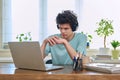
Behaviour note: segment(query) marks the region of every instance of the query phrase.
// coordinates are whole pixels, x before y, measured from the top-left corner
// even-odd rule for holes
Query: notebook
[[[102,63],[87,63],[89,64],[85,64],[85,68],[91,70],[100,72],[109,73],[116,73],[117,74],[118,73],[119,75],[120,71],[120,64],[116,64]]]
[[[38,41],[34,41],[32,42],[8,42],[9,47],[10,49],[14,64],[15,64],[16,68],[27,69],[37,70],[46,71],[60,69],[64,68],[62,67],[64,66],[59,66],[51,64],[45,64],[43,59],[42,58],[41,50],[40,49],[40,45]]]

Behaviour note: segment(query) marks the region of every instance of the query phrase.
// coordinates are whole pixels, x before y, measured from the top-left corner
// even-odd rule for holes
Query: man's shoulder
[[[77,36],[75,37],[87,37],[85,34],[78,32],[74,34]]]

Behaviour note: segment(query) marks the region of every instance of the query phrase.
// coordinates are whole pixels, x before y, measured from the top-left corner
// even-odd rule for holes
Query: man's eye
[[[65,29],[61,28],[59,29],[62,30],[68,30],[70,28],[63,28]]]
[[[65,30],[68,30],[70,28],[65,28]]]

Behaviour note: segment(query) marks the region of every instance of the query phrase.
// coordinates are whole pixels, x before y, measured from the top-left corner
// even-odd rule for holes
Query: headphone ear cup
[[[76,26],[75,32],[78,28],[78,22],[76,20],[75,24],[75,28]]]
[[[58,23],[57,25],[58,30],[59,28]]]
[[[78,27],[78,22],[75,22],[73,26],[74,28],[73,32],[74,31],[76,31]]]

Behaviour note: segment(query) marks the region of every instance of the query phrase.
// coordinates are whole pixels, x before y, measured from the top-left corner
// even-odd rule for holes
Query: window
[[[55,20],[58,13],[64,10],[71,10],[75,11],[75,0],[59,0],[61,1],[55,0],[48,0],[47,5],[47,17],[48,15],[47,20],[47,27],[48,25],[47,29],[49,34],[51,34],[56,33],[54,34],[59,33],[59,29],[58,31],[56,24],[56,20]]]
[[[32,39],[35,40],[39,40],[38,36],[39,38],[39,0],[12,0],[11,4],[12,14],[12,40],[16,40],[16,36],[17,34],[31,32],[32,35]]]
[[[35,40],[39,40],[39,36],[38,38],[39,34],[39,0],[3,0],[2,12],[3,14],[2,13],[3,18],[2,16],[3,25],[1,26],[3,26],[2,30],[3,28],[2,40],[3,46],[9,41],[16,41],[16,37],[18,34],[30,32],[32,33],[32,39]]]
[[[103,46],[103,38],[98,36],[95,32],[94,32],[97,27],[96,22],[98,22],[103,18],[107,18],[111,20],[113,20],[113,25],[115,33],[111,36],[107,37],[107,46],[110,47],[110,40],[111,42],[114,38],[115,39],[120,41],[120,37],[118,37],[119,31],[120,20],[119,16],[120,12],[118,9],[120,6],[120,1],[118,0],[110,0],[112,1],[106,0],[2,0],[2,9],[1,8],[0,10],[2,10],[2,18],[4,20],[1,20],[3,28],[0,27],[2,29],[2,33],[0,33],[0,37],[3,39],[0,38],[0,47],[2,43],[6,43],[9,41],[16,41],[16,35],[20,33],[22,33],[31,32],[32,34],[33,40],[39,40],[41,43],[43,39],[49,35],[59,32],[56,26],[55,17],[56,19],[57,14],[63,10],[65,10],[69,9],[74,11],[78,16],[79,25],[79,29],[76,31],[79,32],[84,31],[82,32],[92,34],[93,38],[91,45],[91,48],[98,48]]]
[[[4,44],[8,42],[9,41],[16,41],[16,38],[17,34],[31,32],[32,34],[32,40],[36,40],[42,42],[43,39],[49,35],[47,34],[53,34],[54,31],[56,33],[57,30],[55,21],[55,17],[56,17],[58,12],[60,12],[64,9],[70,9],[75,10],[75,1],[73,0],[66,0],[65,3],[60,3],[64,1],[48,0],[13,0],[7,1],[9,0],[2,0],[4,1],[3,4],[7,4],[3,6],[3,13],[7,15],[3,15],[3,25],[4,23],[3,28],[3,42]],[[8,22],[6,25],[6,20]],[[66,5],[67,3],[67,7]],[[62,4],[62,8],[61,6]],[[52,25],[52,29],[51,27]]]
[[[90,47],[93,48],[98,49],[99,47],[103,47],[103,37],[99,37],[95,31],[98,26],[95,24],[98,22],[103,18],[107,18],[111,20],[113,20],[114,34],[107,37],[107,47],[111,47],[110,43],[113,39],[120,40],[120,38],[116,35],[119,34],[119,29],[120,31],[119,27],[120,23],[119,25],[120,20],[119,17],[120,11],[118,9],[120,6],[120,1],[118,0],[111,1],[107,0],[71,0],[69,1],[70,0],[60,1],[61,2],[54,0],[48,0],[48,6],[47,4],[48,13],[47,11],[48,15],[47,19],[48,25],[48,33],[51,34],[59,32],[56,26],[55,19],[56,16],[58,12],[59,12],[66,9],[74,10],[77,13],[78,17],[79,25],[79,29],[76,31],[79,32],[83,31],[85,33],[91,34],[93,37],[92,42]],[[69,2],[70,5],[68,5],[68,1]],[[52,27],[54,28],[51,28]]]
[[[112,1],[108,0],[83,0],[83,7],[81,11],[82,11],[80,21],[81,21],[80,24],[80,29],[85,32],[88,33],[92,34],[93,38],[92,42],[94,43],[91,44],[91,48],[96,48],[103,47],[103,37],[100,37],[94,32],[97,27],[96,22],[98,22],[103,18],[108,18],[109,20],[113,20],[114,34],[110,36],[107,37],[107,47],[111,47],[111,44],[110,43],[113,39],[118,40],[120,41],[120,37],[118,37],[118,35],[120,31],[120,15],[119,17],[120,11],[118,10],[120,6],[119,3],[120,5],[120,0],[110,0]]]

